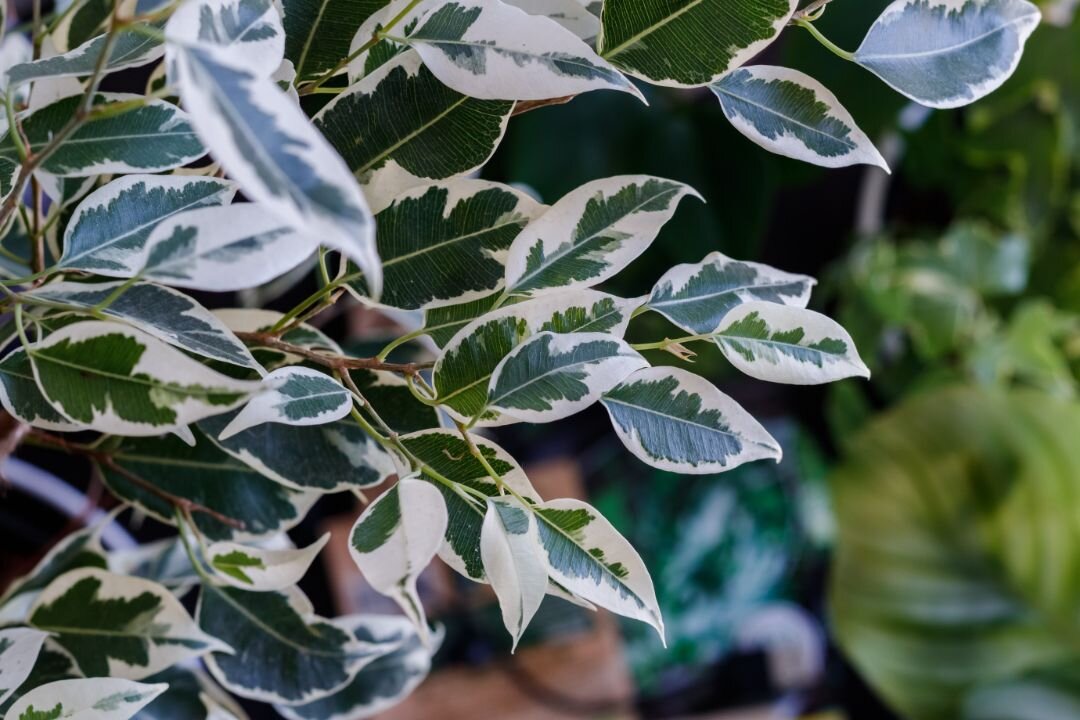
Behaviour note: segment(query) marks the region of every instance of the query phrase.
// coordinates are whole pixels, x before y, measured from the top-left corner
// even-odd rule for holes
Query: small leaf
[[[760,65],[742,68],[725,76],[710,86],[717,97],[727,118],[738,131],[755,143],[769,151],[787,157],[830,168],[843,167],[859,164],[875,165],[889,171],[888,165],[870,140],[832,93],[816,80],[806,74],[786,68]]]
[[[854,57],[855,62],[868,69],[900,93],[921,104],[936,108],[953,108],[969,104],[996,90],[1011,76],[1019,64],[1025,43],[1040,22],[1041,14],[1036,6],[1024,0],[894,0],[872,26]]]
[[[414,478],[404,478],[370,504],[357,520],[350,534],[350,553],[354,561],[374,589],[396,601],[425,641],[429,634],[425,613],[416,591],[416,579],[434,556],[442,543],[448,522],[447,509],[441,493],[429,484]]]
[[[727,471],[746,462],[762,459],[781,459],[780,446],[748,412],[701,377],[677,368],[658,367],[639,370],[603,396],[602,402],[608,411],[617,435],[631,452],[644,462],[657,468],[683,474],[709,474]]]
[[[851,377],[869,377],[870,372],[859,357],[852,340],[845,330],[828,317],[805,309],[762,302],[750,302],[737,308],[727,315],[721,325],[712,335],[727,359],[740,370],[754,378],[771,382],[799,385],[821,384]]]
[[[228,542],[214,543],[207,548],[207,555],[213,568],[219,571],[229,584],[239,588],[260,591],[282,590],[299,582],[318,554],[331,538],[327,532],[318,540],[306,548],[296,549],[271,550]]]
[[[16,65],[7,70],[8,84],[17,85],[30,81],[48,78],[92,75],[106,44],[106,35],[100,35],[66,53]],[[149,34],[133,31],[118,33],[113,41],[109,58],[103,67],[105,73],[142,66],[160,59],[165,51],[162,42]],[[138,23],[139,27],[160,31],[161,23]]]
[[[688,194],[700,198],[692,189],[681,183],[645,176],[621,176],[591,182],[566,195],[518,235],[510,248],[506,264],[506,283],[508,292],[529,295],[593,286],[611,277],[628,265],[649,247],[663,226],[673,215],[681,199]]]
[[[557,98],[603,89],[624,91],[644,100],[637,88],[617,70],[602,59],[584,42],[549,18],[531,15],[504,3],[485,3],[477,0],[429,3],[430,10],[419,19],[417,28],[404,39],[418,51],[433,74],[448,86],[471,97],[521,101]]]
[[[8,699],[30,675],[46,638],[46,633],[30,628],[9,628],[0,630],[0,706]]]
[[[42,393],[35,380],[30,359],[24,348],[17,348],[0,360],[0,401],[7,412],[20,421],[32,426],[48,430],[64,432],[76,431],[82,428],[80,424],[72,422],[55,410]]]
[[[262,381],[270,389],[253,397],[218,435],[218,440],[226,440],[247,429],[265,423],[277,423],[296,426],[322,425],[339,420],[349,414],[353,404],[353,399],[349,391],[337,381],[322,372],[302,367],[285,367],[273,372]]]
[[[504,623],[512,637],[514,649],[546,594],[548,585],[547,562],[540,540],[537,521],[533,513],[513,499],[489,499],[481,536],[481,554],[486,575],[498,598]]]
[[[144,684],[117,678],[81,678],[52,682],[34,689],[25,695],[8,710],[3,720],[58,720],[64,718],[84,718],[95,720],[128,720],[168,688],[166,684]]]
[[[228,651],[228,647],[200,631],[181,604],[164,587],[146,580],[114,574],[95,568],[81,568],[62,575],[42,592],[31,611],[29,621],[36,628],[52,633],[56,642],[73,657],[81,670],[88,676],[110,676],[136,680],[143,679],[174,664],[212,650]]]

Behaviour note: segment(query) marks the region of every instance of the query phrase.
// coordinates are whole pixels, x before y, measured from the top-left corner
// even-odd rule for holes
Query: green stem
[[[393,350],[402,345],[424,335],[425,331],[422,327],[392,341],[384,347],[376,357],[377,360],[382,361],[386,359]]]
[[[29,151],[22,138],[22,133],[19,131],[14,111],[13,84],[9,84],[6,94],[6,113],[9,129],[9,135],[16,147],[21,162],[25,162],[29,155]]]
[[[178,530],[178,534],[189,560],[193,568],[203,581],[212,584],[216,584],[216,580],[207,573],[203,564],[198,558],[186,535],[186,530],[190,530],[197,534],[197,530],[189,517],[185,517],[180,508],[174,510]]]
[[[631,344],[632,349],[639,351],[652,350],[663,350],[673,345],[713,339],[716,334],[702,334],[673,339],[667,339],[651,343]]]
[[[105,298],[99,303],[92,308],[92,312],[96,314],[100,313],[109,307],[125,292],[139,280],[138,276],[129,279],[115,289]]]
[[[809,31],[816,40],[826,48],[839,57],[848,61],[855,61],[855,54],[841,48],[824,36],[814,25],[810,20],[800,18],[793,21],[795,24]]]
[[[17,332],[21,343],[24,348],[28,348],[30,344],[26,334],[23,322],[23,306],[20,304],[16,304],[14,310],[14,316]]]
[[[270,334],[277,334],[307,310],[324,298],[349,282],[361,276],[360,272],[355,274],[347,275],[322,287],[280,318],[270,329]]]

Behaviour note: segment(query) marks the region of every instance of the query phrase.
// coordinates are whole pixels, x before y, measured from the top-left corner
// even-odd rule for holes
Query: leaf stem
[[[700,335],[695,335],[674,339],[665,339],[657,342],[636,344],[630,345],[633,349],[638,351],[653,350],[664,350],[674,345],[697,341],[710,340],[717,336],[714,334],[704,334]]]
[[[794,24],[808,30],[815,39],[826,48],[839,57],[845,60],[853,62],[855,59],[855,54],[841,48],[827,38],[816,28],[811,20],[801,18],[793,20]]]
[[[324,353],[290,343],[269,332],[236,332],[236,336],[246,342],[300,356],[334,370],[364,369],[394,372],[409,376],[431,367],[431,363],[391,363],[382,361],[377,358],[358,358]]]
[[[393,350],[402,345],[426,334],[424,328],[420,328],[400,337],[397,338],[389,343],[380,351],[376,357],[380,360],[385,360]]]

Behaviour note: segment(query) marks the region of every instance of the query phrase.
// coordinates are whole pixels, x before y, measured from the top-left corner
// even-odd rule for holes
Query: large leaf
[[[762,459],[780,459],[781,450],[778,444],[749,413],[703,378],[678,368],[657,367],[642,370],[630,376],[602,397],[602,402],[608,411],[617,434],[630,451],[641,460],[655,467],[683,474],[708,474],[726,471],[746,462]]]
[[[440,492],[426,482],[409,477],[401,480],[369,505],[357,520],[350,533],[349,551],[354,561],[374,589],[396,601],[424,639],[429,634],[425,613],[416,590],[417,577],[433,558],[441,545],[448,525],[447,507]]]
[[[268,702],[300,704],[326,697],[346,686],[363,666],[379,655],[377,646],[359,641],[332,621],[315,615],[308,600],[294,587],[288,592],[257,592],[205,583],[195,613],[201,629],[236,649],[236,655],[213,653],[205,659],[214,677],[232,692],[242,697]]]
[[[378,249],[383,262],[386,289],[381,299],[382,304],[404,309],[423,309],[461,304],[485,297],[503,286],[505,256],[514,239],[531,220],[540,215],[544,207],[522,192],[506,186],[479,180],[456,179],[413,189],[399,196],[376,216]]]
[[[658,84],[677,87],[706,85],[749,60],[774,40],[788,22],[798,4],[797,0],[611,0],[604,0],[599,46],[601,55],[623,70]]]
[[[333,100],[314,117],[315,125],[342,155],[350,169],[364,186],[373,208],[379,211],[403,191],[432,180],[440,180],[472,172],[487,162],[502,138],[514,103],[502,101],[474,99],[446,87],[424,66],[417,53],[409,52],[389,61]]]
[[[340,382],[322,372],[304,367],[288,367],[273,371],[263,380],[268,389],[252,398],[218,435],[218,440],[226,440],[250,428],[267,423],[275,423],[294,426],[324,425],[339,420],[348,415],[353,405],[352,395]]]
[[[851,377],[869,377],[870,372],[860,358],[852,340],[845,330],[828,317],[806,309],[757,301],[741,305],[729,313],[712,335],[727,359],[741,371],[760,380],[799,385],[820,384]]]
[[[141,249],[156,226],[169,217],[191,209],[228,203],[236,191],[236,186],[230,182],[214,178],[173,176],[130,175],[112,181],[87,196],[75,210],[65,229],[63,240],[63,253],[58,263],[59,268],[100,273],[128,268],[128,257]]]
[[[273,74],[283,59],[286,39],[280,12],[273,0],[193,0],[183,3],[172,15],[168,25],[168,34],[171,41],[211,48],[217,58],[266,76]]]
[[[477,98],[525,101],[564,97],[601,89],[618,90],[642,97],[635,86],[580,39],[551,19],[526,13],[518,8],[499,2],[482,2],[478,0],[427,3],[431,10],[418,20],[418,27],[405,38],[422,56],[425,63],[442,82],[461,93]]]
[[[184,106],[191,111],[195,129],[228,174],[237,180],[247,196],[275,215],[329,247],[343,252],[365,271],[369,287],[376,296],[381,289],[381,273],[374,242],[374,222],[363,195],[344,162],[298,107],[270,78],[231,65],[211,48],[170,45],[167,52],[172,80],[177,84]]]
[[[17,419],[32,426],[54,431],[72,431],[80,429],[80,424],[72,422],[55,410],[42,393],[36,382],[29,357],[24,348],[16,348],[0,360],[0,403],[7,412]]]
[[[46,638],[46,633],[30,628],[8,628],[0,631],[0,706],[8,699],[30,675]]]
[[[990,391],[974,388],[950,388],[919,394],[871,424],[851,443],[847,459],[829,481],[838,523],[837,552],[830,578],[830,614],[839,642],[867,680],[901,715],[918,720],[1037,718],[1037,713],[1012,713],[1001,691],[1008,685],[1030,689],[1012,698],[1030,711],[1046,708],[1045,718],[1075,717],[1051,699],[1051,672],[1038,677],[1036,670],[1070,662],[1074,671],[1067,685],[1075,701],[1077,649],[1073,639],[1080,628],[1075,609],[1080,586],[1080,545],[1073,541],[1080,529],[1074,502],[1080,477],[1080,406],[1039,393]],[[997,695],[993,709],[985,704]]]
[[[259,383],[232,379],[211,369],[139,330],[112,322],[90,321],[68,325],[28,348],[36,380],[48,402],[67,419],[102,432],[136,436],[158,435],[236,407],[260,388]]]
[[[613,276],[644,252],[674,213],[681,199],[688,194],[698,197],[692,189],[682,183],[645,176],[621,176],[595,181],[582,186],[565,196],[525,229],[512,244],[506,264],[506,284],[508,292],[529,295],[593,286]]]
[[[537,517],[516,499],[488,499],[481,535],[481,555],[486,576],[498,598],[504,623],[512,637],[514,649],[540,605],[548,589],[547,559],[541,545]]]
[[[71,718],[78,720],[127,720],[168,688],[166,684],[145,684],[117,678],[80,678],[53,682],[34,689],[24,696],[9,709],[3,720],[64,720]]]
[[[527,422],[538,423],[555,421],[569,416],[586,408],[632,373],[648,366],[648,362],[621,339],[604,333],[583,333],[561,334],[542,332],[520,345],[503,359],[493,372],[488,391],[488,405],[496,411]]]
[[[213,650],[230,651],[226,645],[200,631],[181,604],[166,588],[147,580],[115,574],[96,568],[81,568],[60,576],[41,593],[30,613],[29,624],[52,635],[55,641],[70,654],[86,676],[110,676],[136,680],[143,679],[175,664]]]
[[[700,263],[678,265],[667,272],[655,285],[648,303],[649,308],[656,311],[686,331],[697,334],[706,334],[715,330],[728,312],[742,303],[759,300],[805,308],[816,280],[804,275],[790,274],[759,263],[737,261],[715,252],[705,257]]]
[[[298,82],[313,79],[337,66],[349,53],[352,39],[366,19],[386,5],[389,0],[283,0],[282,4],[286,36],[285,55],[294,65]]]
[[[225,454],[200,433],[196,433],[197,444],[193,448],[173,437],[126,440],[113,454],[114,461],[121,467],[121,472],[104,467],[105,480],[112,491],[162,522],[175,522],[174,509],[170,503],[125,474],[130,473],[164,491],[207,507],[227,517],[243,521],[243,529],[231,527],[204,513],[194,513],[193,518],[200,532],[211,540],[236,540],[274,535],[299,523],[319,495],[312,492],[297,492],[262,476],[253,469]]]
[[[261,368],[247,349],[219,319],[190,297],[174,290],[147,282],[137,282],[126,289],[106,306],[101,307],[124,283],[119,281],[91,284],[62,281],[49,284],[24,294],[40,302],[54,303],[59,307],[79,307],[96,311],[132,325],[155,337],[187,351],[212,359],[257,370]]]
[[[29,81],[47,78],[91,75],[95,70],[106,43],[106,35],[100,35],[66,53],[16,65],[7,71],[8,83],[16,85]],[[163,43],[151,34],[129,31],[118,34],[112,44],[112,49],[103,69],[108,72],[145,65],[160,59],[164,51]],[[159,29],[162,25],[141,23],[140,28]]]
[[[1008,79],[1018,66],[1027,39],[1039,24],[1041,16],[1038,8],[1025,0],[897,0],[888,6],[871,28],[854,56],[855,61],[875,74],[899,92],[921,104],[937,108],[952,108],[969,104],[994,91]]]
[[[831,168],[861,164],[876,165],[888,171],[888,165],[870,140],[834,95],[819,82],[806,74],[783,67],[758,65],[740,69],[725,76],[710,86],[718,98],[726,117],[738,131],[766,150],[788,157]]]
[[[331,538],[327,532],[317,541],[306,548],[296,549],[267,549],[230,542],[216,542],[207,548],[207,558],[212,566],[228,584],[244,589],[259,591],[284,590],[300,581],[318,554]]]

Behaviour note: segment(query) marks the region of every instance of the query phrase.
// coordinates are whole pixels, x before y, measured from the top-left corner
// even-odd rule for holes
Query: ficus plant
[[[230,695],[273,704],[285,718],[362,718],[397,702],[421,682],[439,641],[416,592],[417,576],[436,555],[467,579],[492,585],[515,644],[547,595],[664,627],[651,580],[637,553],[595,509],[576,499],[541,498],[516,460],[480,432],[487,427],[558,421],[601,402],[628,451],[651,466],[686,474],[711,474],[782,453],[760,422],[686,365],[695,343],[713,343],[736,368],[761,381],[812,385],[869,374],[845,330],[807,307],[814,280],[719,254],[663,272],[649,296],[622,299],[596,288],[642,255],[693,188],[672,180],[638,175],[596,179],[548,205],[519,189],[476,178],[515,114],[591,91],[612,90],[644,98],[638,83],[713,90],[734,127],[767,150],[822,165],[886,164],[826,87],[794,69],[745,64],[790,26],[806,29],[840,57],[858,63],[913,100],[941,109],[972,102],[1000,85],[1015,68],[1040,12],[1025,0],[898,0],[887,7],[853,54],[833,46],[814,25],[829,3],[788,0],[609,0],[585,5],[572,0],[77,0],[51,16],[37,12],[27,35],[9,32],[0,47],[6,107],[0,162],[5,348],[0,364],[0,402],[18,424],[8,437],[84,458],[123,506],[175,527],[176,537],[131,551],[104,551],[98,527],[72,533],[0,598],[0,698],[6,718],[243,717]],[[286,536],[320,497],[350,491],[366,504],[347,541],[368,583],[400,604],[403,616],[319,617],[296,585],[328,539],[295,549]],[[307,321],[350,297],[412,323],[374,357],[355,357]],[[313,272],[320,289],[286,313],[252,307],[209,310],[190,295],[259,288]],[[668,319],[684,336],[631,345],[623,339],[633,319],[651,311]],[[143,93],[102,91],[107,75],[138,66],[150,70]],[[401,363],[391,352],[415,340],[432,359]]]

